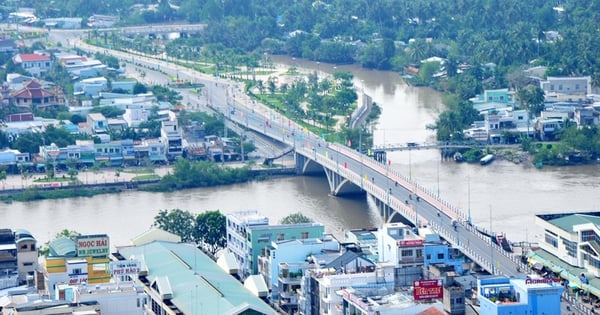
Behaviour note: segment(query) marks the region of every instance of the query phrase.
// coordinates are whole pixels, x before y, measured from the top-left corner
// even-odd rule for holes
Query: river
[[[240,210],[256,209],[276,223],[285,215],[299,211],[325,225],[327,231],[341,238],[345,229],[381,225],[381,220],[373,206],[364,198],[349,199],[329,196],[326,179],[317,177],[288,177],[259,182],[165,193],[127,192],[119,194],[60,200],[48,200],[24,203],[0,204],[1,228],[23,228],[29,230],[42,245],[62,229],[75,230],[84,234],[110,234],[112,245],[128,245],[130,239],[148,229],[159,210],[178,208],[197,213],[206,210],[220,209],[224,214]],[[439,152],[434,149],[389,153],[392,166],[437,193],[443,198],[471,213],[473,223],[498,232],[505,232],[510,240],[537,241],[543,231],[533,222],[536,213],[590,210],[598,209],[599,165],[537,169],[525,164],[518,165],[498,160],[486,166],[463,164],[440,160]],[[375,144],[417,142],[423,142],[434,139],[434,133],[425,126],[432,123],[443,108],[440,94],[427,88],[416,88],[405,85],[397,73],[367,70],[351,65],[337,66],[274,56],[274,62],[314,69],[322,75],[338,70],[347,70],[354,73],[356,86],[370,95],[383,108],[381,118],[374,128]]]

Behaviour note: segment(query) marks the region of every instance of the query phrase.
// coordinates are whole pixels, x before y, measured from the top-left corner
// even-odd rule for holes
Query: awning
[[[533,268],[534,269],[538,271],[541,271],[544,267],[541,263],[536,263],[532,266]]]

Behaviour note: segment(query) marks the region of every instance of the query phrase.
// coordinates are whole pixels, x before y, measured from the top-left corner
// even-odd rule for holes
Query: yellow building
[[[50,296],[54,296],[55,292],[55,288],[57,284],[67,284],[74,285],[86,283],[87,284],[93,284],[108,283],[111,278],[109,267],[108,248],[108,236],[104,235],[93,235],[79,237],[76,242],[68,238],[64,237],[56,239],[49,244],[49,255],[40,257],[36,284],[37,288]]]

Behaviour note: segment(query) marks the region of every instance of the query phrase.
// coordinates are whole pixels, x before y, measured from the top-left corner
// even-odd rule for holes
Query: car
[[[417,147],[418,145],[417,143],[413,142],[408,142],[407,145],[407,147]]]

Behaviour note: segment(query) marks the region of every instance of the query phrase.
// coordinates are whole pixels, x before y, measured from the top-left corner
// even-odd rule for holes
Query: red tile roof
[[[41,84],[35,81],[30,81],[25,85],[23,89],[20,90],[13,94],[13,97],[17,98],[34,99],[38,99],[46,97],[52,97],[56,94],[47,90],[42,89]]]
[[[19,54],[18,56],[22,62],[39,61],[50,61],[50,56],[46,55],[32,54]]]

